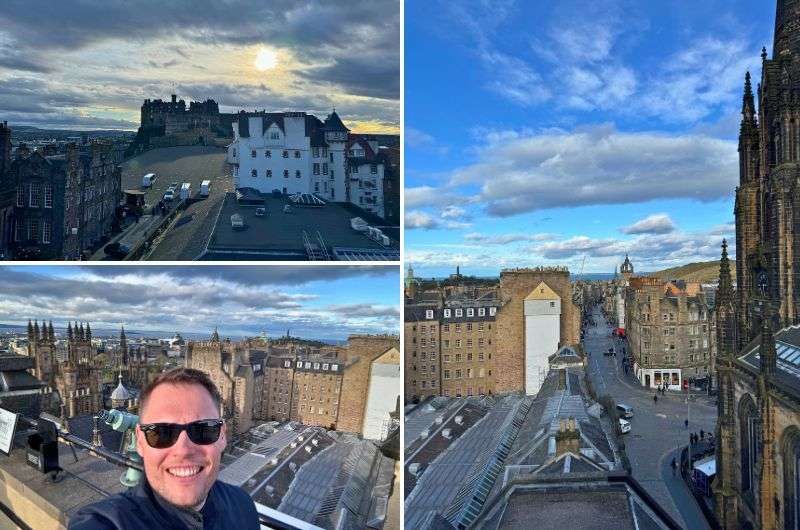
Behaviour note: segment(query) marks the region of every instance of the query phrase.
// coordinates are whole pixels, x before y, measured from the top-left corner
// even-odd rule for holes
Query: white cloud
[[[459,219],[467,217],[467,211],[463,208],[458,206],[450,205],[445,208],[441,213],[441,217],[445,219]]]
[[[735,188],[738,174],[737,143],[696,135],[669,135],[654,133],[628,133],[616,131],[612,127],[581,128],[573,132],[553,132],[519,137],[483,150],[479,161],[454,171],[444,190],[451,193],[464,186],[477,185],[481,188],[474,200],[484,205],[491,216],[506,216],[549,208],[587,205],[632,203],[664,198],[689,198],[706,201],[728,197]],[[437,195],[432,189],[426,188],[431,195]]]
[[[411,211],[406,211],[405,216],[405,225],[406,229],[423,229],[428,230],[438,228],[440,227],[440,222],[435,217],[424,211],[413,210]]]
[[[488,245],[504,245],[519,242],[536,242],[552,240],[557,237],[553,234],[544,233],[534,234],[512,233],[506,234],[490,235],[473,232],[465,235],[464,238],[467,241]]]
[[[630,225],[621,228],[621,232],[632,235],[641,234],[663,234],[673,232],[676,228],[675,224],[668,214],[653,214]]]

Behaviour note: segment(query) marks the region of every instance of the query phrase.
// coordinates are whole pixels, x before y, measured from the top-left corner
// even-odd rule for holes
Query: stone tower
[[[32,324],[29,320],[28,329],[28,355],[35,359],[34,376],[51,386],[53,386],[56,369],[56,350],[55,337],[51,321],[49,326],[43,322],[40,330],[38,320]]]
[[[627,284],[634,273],[634,269],[631,261],[630,260],[628,255],[626,253],[625,259],[620,268],[620,272],[624,279]]]
[[[2,177],[10,167],[11,159],[11,130],[8,126],[5,120],[0,126],[0,177]]]

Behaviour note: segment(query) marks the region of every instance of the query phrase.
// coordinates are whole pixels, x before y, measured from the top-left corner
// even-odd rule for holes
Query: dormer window
[[[267,158],[271,158],[271,150],[265,150],[265,157]]]
[[[301,156],[301,154],[299,150],[295,150],[294,153],[294,157],[296,158],[300,158]]]
[[[491,316],[495,316],[496,314],[496,307],[490,307],[489,310],[489,315]]]
[[[458,317],[462,317],[463,315],[463,310],[459,308],[455,310],[455,316]]]
[[[434,314],[433,310],[426,310],[426,319],[431,320],[432,318],[433,320]]]
[[[450,318],[451,316],[451,309],[444,309],[444,317],[446,318]]]
[[[468,308],[467,311],[467,317],[473,317],[474,315],[474,308]]]
[[[288,158],[289,155],[287,150],[284,150],[282,153],[283,158]]]
[[[272,131],[270,134],[270,139],[275,140],[279,140],[280,138],[280,133],[277,131]]]

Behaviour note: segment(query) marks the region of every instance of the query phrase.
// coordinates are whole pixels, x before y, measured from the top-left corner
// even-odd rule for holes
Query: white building
[[[301,112],[267,113],[246,113],[242,111],[233,123],[234,140],[228,148],[227,160],[234,168],[234,182],[236,189],[251,188],[263,193],[280,192],[284,194],[315,194],[327,201],[352,203],[379,216],[384,217],[384,200],[383,196],[385,163],[378,151],[378,143],[350,133],[334,110],[323,123],[317,117]]]
[[[400,398],[400,390],[402,386],[400,375],[400,354],[398,348],[391,348],[372,362],[365,413],[363,432],[363,438],[382,441],[387,437],[391,426],[391,415],[395,410]]]
[[[542,282],[524,299],[525,337],[525,391],[527,395],[536,395],[541,387],[549,370],[549,363],[548,358],[558,350],[560,339],[561,298],[546,283]]]

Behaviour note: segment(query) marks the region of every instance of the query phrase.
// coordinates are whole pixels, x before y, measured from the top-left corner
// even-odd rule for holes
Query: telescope
[[[111,410],[103,410],[99,412],[98,417],[116,431],[123,434],[123,446],[125,437],[128,437],[128,442],[124,449],[124,455],[136,462],[141,463],[142,460],[136,449],[136,440],[135,429],[139,420],[138,416],[121,410],[113,409]],[[141,471],[132,467],[128,467],[125,473],[120,477],[120,481],[124,486],[133,487],[137,485],[141,479],[142,475]]]

